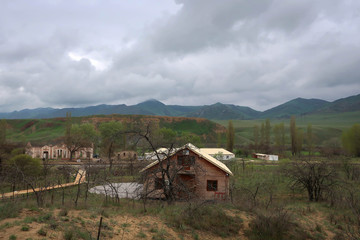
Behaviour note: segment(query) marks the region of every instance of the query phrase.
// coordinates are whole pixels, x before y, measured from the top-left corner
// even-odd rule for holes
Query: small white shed
[[[255,153],[254,156],[256,158],[265,160],[274,161],[278,161],[278,155],[263,154],[261,153]]]

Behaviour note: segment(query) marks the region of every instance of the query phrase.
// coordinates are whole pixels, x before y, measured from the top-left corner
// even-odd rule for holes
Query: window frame
[[[218,180],[207,180],[207,186],[206,184],[207,188],[207,191],[211,191],[215,192],[218,191]]]

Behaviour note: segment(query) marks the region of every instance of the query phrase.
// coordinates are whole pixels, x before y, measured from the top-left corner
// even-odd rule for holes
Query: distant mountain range
[[[33,119],[48,118],[65,117],[67,112],[71,112],[73,117],[83,116],[115,114],[134,115],[176,116],[191,117],[195,117],[218,120],[237,119],[241,119],[288,118],[293,115],[317,114],[330,113],[360,111],[360,94],[330,102],[319,99],[311,99],[297,98],[263,112],[255,110],[249,107],[239,106],[228,104],[216,103],[211,105],[195,106],[166,105],[156,100],[150,100],[134,105],[128,106],[124,104],[116,105],[100,105],[81,108],[65,108],[61,109],[47,108],[27,109],[6,113],[0,113],[0,119]]]

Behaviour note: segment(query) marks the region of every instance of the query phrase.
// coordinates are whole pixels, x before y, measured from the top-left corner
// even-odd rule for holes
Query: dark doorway
[[[182,199],[190,199],[194,197],[195,195],[196,186],[195,175],[191,174],[180,174],[178,180],[179,194],[179,198]]]

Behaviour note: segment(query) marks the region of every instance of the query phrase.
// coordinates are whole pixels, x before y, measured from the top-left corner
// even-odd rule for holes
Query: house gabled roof
[[[206,160],[210,163],[227,173],[232,176],[233,176],[233,174],[227,166],[221,162],[200,149],[190,143],[187,144],[183,146],[184,147],[179,148],[168,156],[169,157],[170,157],[180,151],[186,149],[193,151],[193,152]],[[158,164],[159,162],[159,160],[157,160],[148,165],[139,172],[143,172],[148,169]]]

